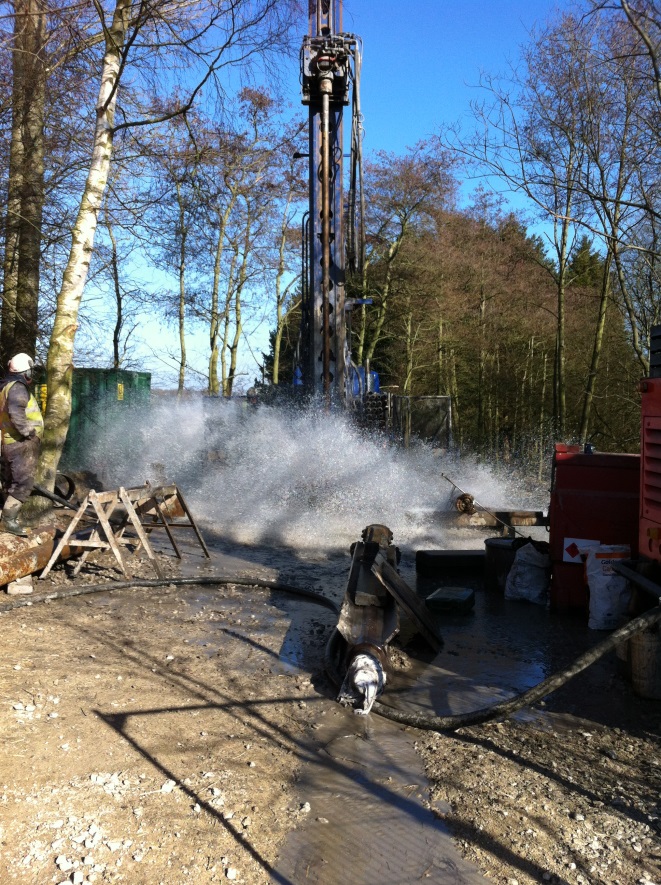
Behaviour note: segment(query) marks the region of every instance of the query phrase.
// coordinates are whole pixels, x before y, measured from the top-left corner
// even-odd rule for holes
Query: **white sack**
[[[546,605],[548,598],[548,591],[550,579],[550,570],[551,560],[549,555],[538,551],[532,543],[527,543],[519,548],[516,552],[513,564],[508,574],[504,594],[506,599],[526,600],[536,604]]]
[[[598,545],[587,550],[586,575],[590,592],[588,625],[590,629],[601,630],[613,630],[621,626],[631,598],[631,590],[626,578],[616,573],[612,567],[613,561],[630,559],[630,545]]]

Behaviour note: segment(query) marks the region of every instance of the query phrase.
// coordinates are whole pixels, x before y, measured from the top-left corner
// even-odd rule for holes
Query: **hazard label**
[[[565,538],[563,548],[563,562],[571,562],[579,564],[582,562],[580,553],[590,547],[599,546],[600,540],[573,538]]]

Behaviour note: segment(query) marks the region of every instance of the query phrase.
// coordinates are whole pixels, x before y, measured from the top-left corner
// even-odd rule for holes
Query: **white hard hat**
[[[22,374],[30,372],[32,370],[34,363],[33,359],[28,355],[24,353],[17,353],[10,361],[8,365],[9,372],[16,374]]]

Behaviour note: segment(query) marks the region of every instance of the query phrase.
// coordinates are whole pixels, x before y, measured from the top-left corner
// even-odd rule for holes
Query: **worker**
[[[252,407],[256,407],[259,401],[257,391],[255,387],[250,387],[246,393],[246,397],[248,405]]]
[[[33,359],[24,353],[17,353],[9,362],[7,375],[0,382],[0,424],[3,485],[6,495],[0,520],[0,531],[27,538],[27,533],[18,521],[18,514],[22,505],[28,498],[33,488],[44,425],[43,418],[36,399],[29,389],[32,379]]]

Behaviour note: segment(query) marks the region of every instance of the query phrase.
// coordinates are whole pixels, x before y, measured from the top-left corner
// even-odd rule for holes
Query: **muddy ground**
[[[335,619],[331,612],[280,593],[228,584],[217,588],[146,588],[88,595],[15,609],[0,615],[2,638],[0,706],[0,882],[26,883],[118,882],[147,885],[233,881],[246,883],[334,881],[309,867],[298,879],[278,873],[278,859],[293,833],[333,826],[331,814],[305,791],[303,774],[324,748],[324,724],[331,720],[346,731],[361,719],[340,711],[323,670],[323,646]],[[540,708],[509,722],[471,728],[451,735],[401,729],[402,738],[415,745],[429,781],[419,786],[423,803],[450,829],[463,856],[487,879],[501,883],[606,883],[610,885],[661,882],[661,772],[659,766],[660,702],[635,699],[613,655],[590,676],[579,678]],[[348,554],[285,565],[281,553],[263,549],[234,556],[218,551],[209,567],[199,556],[188,559],[187,574],[219,572],[289,581],[340,598],[348,571]],[[441,666],[462,668],[461,650],[472,625],[465,620],[447,640]],[[95,583],[118,576],[103,559],[75,581]],[[416,671],[402,655],[401,687]],[[427,873],[427,880],[458,883],[469,879]],[[72,584],[62,567],[52,575],[55,586]],[[393,700],[398,696],[396,673],[391,691]],[[167,556],[167,567],[176,575],[174,560]],[[426,669],[431,683],[442,675]]]

